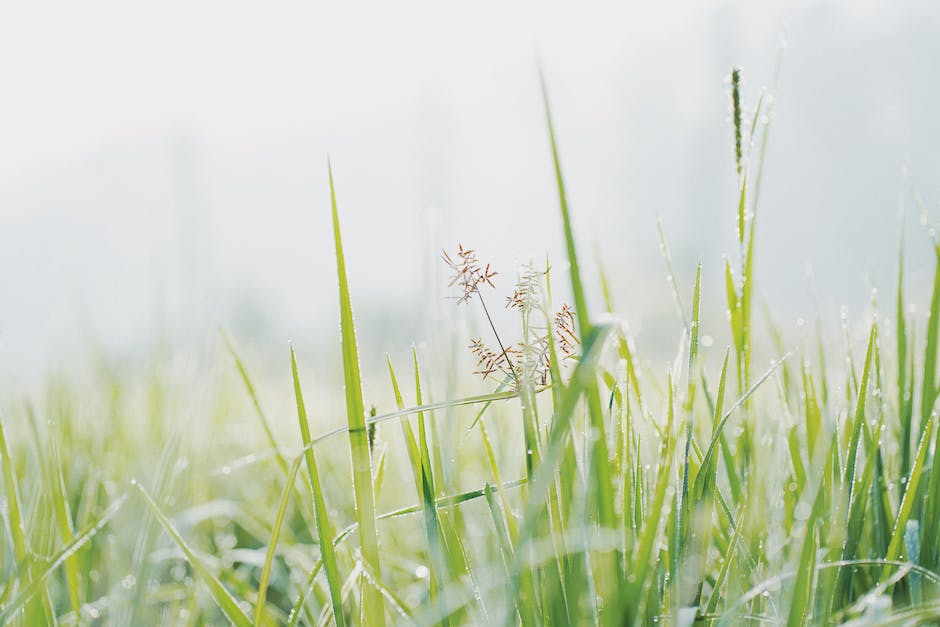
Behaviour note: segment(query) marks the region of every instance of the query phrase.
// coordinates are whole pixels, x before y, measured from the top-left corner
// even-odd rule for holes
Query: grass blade
[[[611,475],[603,410],[596,379],[592,375],[585,392],[591,424],[594,434],[591,461],[591,479],[589,484],[594,492],[593,501],[601,525],[610,528],[614,527],[615,521],[614,511],[615,493],[610,479]],[[586,338],[592,329],[582,278],[580,271],[565,189],[544,75],[540,74],[543,100],[555,174],[567,254],[571,285],[577,318],[578,327],[582,338]]]
[[[921,476],[924,469],[925,462],[930,445],[931,436],[936,420],[930,417],[922,433],[917,451],[899,508],[891,538],[885,557],[889,561],[896,560],[900,556],[904,535],[915,501]],[[881,581],[886,580],[890,575],[890,570],[886,567],[882,572]]]
[[[357,521],[359,525],[359,535],[363,558],[377,578],[381,577],[375,514],[371,461],[363,402],[357,342],[340,231],[340,227],[332,169],[328,167],[331,198],[332,217],[339,288],[343,365],[349,438],[352,459]],[[368,625],[375,626],[384,625],[385,621],[381,597],[373,587],[364,595],[365,617]]]
[[[921,433],[925,429],[930,417],[937,395],[936,373],[938,345],[938,332],[940,332],[940,245],[934,249],[936,256],[933,289],[927,328],[927,335],[924,356],[921,403]]]
[[[298,419],[304,450],[303,456],[306,462],[313,498],[317,532],[321,556],[328,583],[334,618],[337,627],[343,627],[345,622],[341,597],[341,589],[342,583],[335,553],[333,531],[320,482],[318,469],[310,433],[306,410],[299,379],[295,353],[291,345],[291,365],[293,384],[298,415]]]
[[[269,421],[263,409],[248,371],[227,334],[222,329],[220,332],[225,345],[234,362],[264,431],[270,447],[274,450],[278,465],[285,474],[288,470],[288,463],[279,446]]]
[[[590,319],[576,250],[576,246],[568,208],[567,198],[554,129],[545,77],[540,70],[540,80],[547,127],[549,137],[562,221],[569,267],[571,286],[581,337],[585,337],[590,326]]]
[[[266,597],[270,574],[276,552],[277,544],[284,521],[291,492],[301,463],[304,458],[302,454],[296,458],[289,468],[286,483],[280,499],[267,550],[258,588],[254,617],[254,627],[261,627],[264,615],[264,610],[266,603]],[[338,618],[337,625],[341,625],[342,621]]]
[[[230,621],[237,627],[250,627],[252,622],[232,594],[226,589],[208,566],[198,557],[194,551],[182,537],[171,521],[153,500],[140,483],[134,483],[160,523],[176,543],[197,575],[202,579],[214,601]]]
[[[35,575],[31,582],[26,586],[7,604],[0,611],[0,624],[6,625],[29,601],[36,594],[40,592],[48,577],[105,526],[118,512],[126,500],[126,494],[122,496],[109,506],[97,521],[88,528],[74,536],[72,540],[47,560],[39,573]],[[249,621],[243,625],[250,625]]]
[[[15,562],[20,565],[24,565],[27,557],[27,542],[24,529],[20,503],[17,479],[5,434],[2,416],[0,418],[0,455],[2,455],[2,464],[4,489],[7,496],[8,522],[13,543]]]

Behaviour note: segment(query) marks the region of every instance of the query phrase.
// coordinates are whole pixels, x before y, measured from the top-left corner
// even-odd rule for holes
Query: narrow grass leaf
[[[334,548],[333,530],[320,481],[318,469],[310,433],[306,409],[301,389],[295,353],[291,345],[291,369],[300,430],[304,449],[303,456],[306,462],[313,497],[314,509],[321,558],[326,574],[334,617],[337,627],[343,627],[345,619],[341,597],[341,580]]]
[[[170,520],[141,485],[136,483],[136,487],[163,527],[176,543],[197,575],[202,579],[214,601],[229,620],[237,627],[248,627],[252,625],[252,621],[244,611],[238,602],[223,585],[212,571],[187,543]]]
[[[381,577],[375,514],[371,461],[366,427],[356,335],[340,231],[340,227],[332,169],[328,167],[331,198],[332,217],[339,289],[343,365],[349,437],[352,460],[357,520],[359,524],[359,534],[363,557],[377,577]],[[373,627],[383,625],[385,621],[381,598],[371,589],[364,600],[366,621]]]

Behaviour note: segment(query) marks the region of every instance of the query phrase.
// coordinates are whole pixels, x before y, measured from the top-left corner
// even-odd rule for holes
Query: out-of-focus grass
[[[751,123],[745,126],[738,70],[731,80],[738,204],[726,212],[737,231],[738,252],[723,261],[725,276],[723,294],[704,291],[700,269],[674,269],[662,225],[659,236],[679,316],[676,363],[664,373],[641,365],[632,339],[615,314],[598,316],[585,287],[595,279],[582,274],[557,139],[545,90],[547,128],[581,351],[568,361],[551,332],[534,367],[521,356],[503,381],[475,381],[471,372],[426,371],[416,350],[411,357],[413,389],[388,360],[388,377],[360,371],[353,302],[340,235],[339,193],[329,172],[339,290],[344,389],[311,396],[293,348],[284,347],[292,378],[279,388],[255,385],[251,366],[225,337],[230,375],[224,380],[175,376],[158,363],[148,373],[120,372],[50,379],[45,395],[3,399],[0,432],[3,508],[0,541],[0,621],[26,625],[62,623],[145,624],[386,624],[735,624],[745,621],[793,624],[910,624],[940,614],[940,477],[936,404],[940,305],[940,249],[927,326],[906,314],[902,243],[898,267],[897,318],[889,328],[872,302],[867,340],[849,337],[842,355],[826,355],[822,332],[789,348],[770,311],[762,326],[753,314],[756,202],[769,132],[768,101],[759,99]],[[469,396],[435,400],[428,395],[440,378],[456,379]],[[702,329],[702,310],[727,309],[728,329]],[[276,394],[298,419],[273,420],[263,408]],[[371,412],[362,393],[364,374],[386,391]],[[541,325],[533,311],[522,309],[523,345]],[[615,272],[598,277],[608,311]],[[550,304],[552,292],[548,270],[540,274],[542,297]],[[704,336],[729,338],[710,354]],[[750,149],[759,137],[753,168]]]

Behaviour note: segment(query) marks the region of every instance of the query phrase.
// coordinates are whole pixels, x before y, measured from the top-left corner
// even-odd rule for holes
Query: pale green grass
[[[754,315],[757,200],[769,133],[769,99],[758,98],[750,125],[743,124],[744,98],[737,69],[731,78],[736,205],[721,212],[735,233],[735,254],[675,269],[662,222],[658,235],[678,315],[675,364],[665,372],[645,365],[610,299],[617,274],[583,274],[547,87],[542,83],[549,149],[568,275],[539,274],[545,309],[523,312],[517,328],[532,338],[560,294],[570,293],[581,343],[577,359],[562,360],[557,336],[548,333],[548,384],[537,384],[524,366],[481,382],[471,372],[428,370],[424,356],[413,350],[405,386],[387,356],[387,375],[361,368],[353,311],[353,293],[340,234],[340,191],[329,168],[330,195],[320,208],[331,215],[338,281],[341,361],[343,388],[311,395],[293,347],[283,347],[291,378],[280,386],[257,385],[252,365],[223,335],[224,375],[195,380],[156,363],[143,372],[104,370],[83,377],[51,378],[44,396],[0,399],[0,469],[1,475],[0,622],[16,624],[367,624],[641,625],[652,624],[917,624],[940,614],[940,488],[937,360],[940,349],[940,246],[932,294],[913,292],[915,302],[930,302],[926,323],[908,314],[902,237],[897,270],[896,318],[888,328],[874,303],[863,321],[867,337],[854,337],[845,325],[843,345],[817,327],[809,341]],[[702,266],[723,270],[722,293],[706,292]],[[727,313],[727,328],[704,328],[712,312]],[[447,379],[467,395],[440,400]],[[588,297],[596,280],[608,315]],[[720,339],[712,352],[700,341],[707,335]],[[270,407],[291,409],[282,421]]]

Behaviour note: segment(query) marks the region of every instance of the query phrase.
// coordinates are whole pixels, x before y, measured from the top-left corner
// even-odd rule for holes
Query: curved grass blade
[[[298,456],[289,468],[286,483],[280,499],[267,550],[258,588],[254,617],[254,627],[260,627],[263,617],[270,574],[276,552],[277,545],[290,497],[293,487],[303,456]],[[336,624],[342,625],[341,618]]]
[[[207,587],[214,601],[230,621],[237,627],[252,627],[252,621],[229,591],[225,588],[208,566],[201,560],[183,538],[170,520],[150,496],[141,484],[134,482],[136,486],[158,520],[183,553],[193,569],[199,576]]]
[[[275,453],[278,465],[286,475],[288,469],[288,463],[279,446],[269,421],[262,408],[253,383],[243,362],[237,352],[230,338],[224,330],[220,329],[220,333],[227,350],[234,362],[254,408],[270,446]]]

